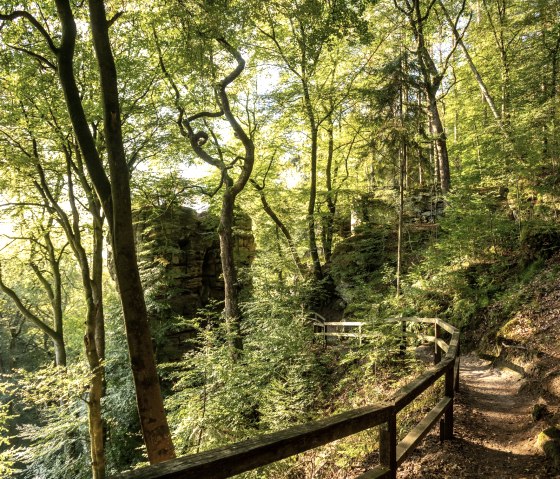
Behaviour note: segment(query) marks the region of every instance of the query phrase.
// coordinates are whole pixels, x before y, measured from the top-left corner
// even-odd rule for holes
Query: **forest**
[[[556,0],[128,0],[4,1],[0,6],[0,358],[0,477],[19,479],[103,479],[122,472],[204,451],[379,401],[427,367],[416,354],[418,325],[385,321],[401,317],[441,318],[462,331],[462,348],[514,361],[558,357],[560,298],[554,303],[560,259],[560,3]],[[350,478],[376,448],[371,430],[244,474],[245,478]],[[360,338],[321,338],[316,333],[317,320],[360,322]],[[403,425],[434,400],[431,395],[401,417]]]

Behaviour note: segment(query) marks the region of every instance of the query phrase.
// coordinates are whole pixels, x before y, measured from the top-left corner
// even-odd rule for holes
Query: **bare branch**
[[[225,88],[235,80],[241,74],[245,67],[245,62],[239,51],[236,49],[223,38],[218,38],[217,41],[236,59],[237,63],[237,67],[228,75],[220,82],[220,88],[225,90]]]
[[[113,17],[107,21],[107,26],[110,28],[120,17],[124,15],[124,12],[122,11],[118,11]]]
[[[223,110],[221,110],[217,112],[207,112],[203,111],[188,117],[185,121],[191,122],[198,119],[203,118],[217,118],[223,116],[224,114]]]

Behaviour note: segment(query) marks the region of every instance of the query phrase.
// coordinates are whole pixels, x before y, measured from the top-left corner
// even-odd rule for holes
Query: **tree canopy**
[[[0,10],[0,240],[0,476],[56,478],[104,477],[147,461],[157,462],[301,422],[341,401],[351,377],[328,365],[330,357],[313,340],[310,313],[371,323],[375,346],[361,361],[383,362],[397,346],[397,332],[378,327],[376,320],[399,314],[440,314],[458,326],[474,328],[482,313],[527,268],[538,268],[557,251],[559,199],[560,4],[552,0],[355,0],[237,1],[211,0],[47,2],[4,2]],[[472,277],[483,265],[507,279],[499,288],[489,276]],[[334,361],[342,368],[353,360],[341,356]]]

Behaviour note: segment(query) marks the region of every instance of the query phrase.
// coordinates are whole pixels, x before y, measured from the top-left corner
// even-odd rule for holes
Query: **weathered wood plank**
[[[388,479],[392,477],[391,470],[383,466],[377,466],[377,467],[358,476],[356,479]]]
[[[333,326],[354,327],[363,326],[368,324],[370,323],[362,322],[324,322],[326,323],[322,323],[326,326]]]
[[[362,337],[367,339],[368,335],[364,333],[360,334],[359,333],[341,332],[328,332],[324,333],[321,332],[316,334],[323,336],[338,337],[344,337],[357,338]]]
[[[418,334],[413,335],[423,341],[426,341],[432,343],[435,341],[435,336],[430,335]]]
[[[434,318],[435,324],[436,324],[446,331],[452,334],[458,330],[453,326],[438,318]]]
[[[457,356],[459,351],[459,345],[460,333],[457,329],[453,334],[451,339],[449,343],[449,348],[446,355],[446,358],[453,358]]]
[[[397,463],[397,449],[396,451],[397,441],[396,413],[390,417],[386,424],[383,424],[379,429],[379,448],[380,466],[388,468],[391,472],[391,478],[395,474],[398,466]]]
[[[395,407],[397,412],[401,410],[409,404],[432,385],[441,377],[443,376],[448,368],[453,366],[453,358],[446,358],[445,359],[419,376],[414,380],[409,383],[398,390],[393,397],[395,403]]]
[[[452,399],[445,396],[406,436],[397,446],[397,464],[400,465],[414,450],[420,442],[428,433],[433,427],[446,410]]]
[[[392,405],[378,404],[357,409],[274,433],[260,436],[220,448],[193,455],[186,456],[132,471],[116,475],[111,479],[223,479],[277,461],[381,424],[390,419],[393,409]]]
[[[436,342],[438,347],[446,353],[449,351],[449,345],[442,339],[438,338]]]
[[[434,324],[437,318],[433,318],[413,317],[403,317],[401,318],[387,318],[383,320],[386,322],[401,322],[403,321],[408,322],[425,323],[430,324]]]

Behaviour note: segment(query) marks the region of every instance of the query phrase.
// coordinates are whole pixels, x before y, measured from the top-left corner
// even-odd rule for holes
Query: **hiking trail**
[[[510,370],[494,368],[491,363],[472,355],[461,356],[461,391],[456,395],[455,438],[440,445],[438,433],[432,432],[414,453],[410,460],[403,463],[397,475],[398,479],[488,478],[493,479],[560,479],[560,475],[551,473],[545,459],[536,446],[536,438],[543,426],[533,422],[531,411],[536,399],[527,391],[520,392],[526,383],[522,376]]]

